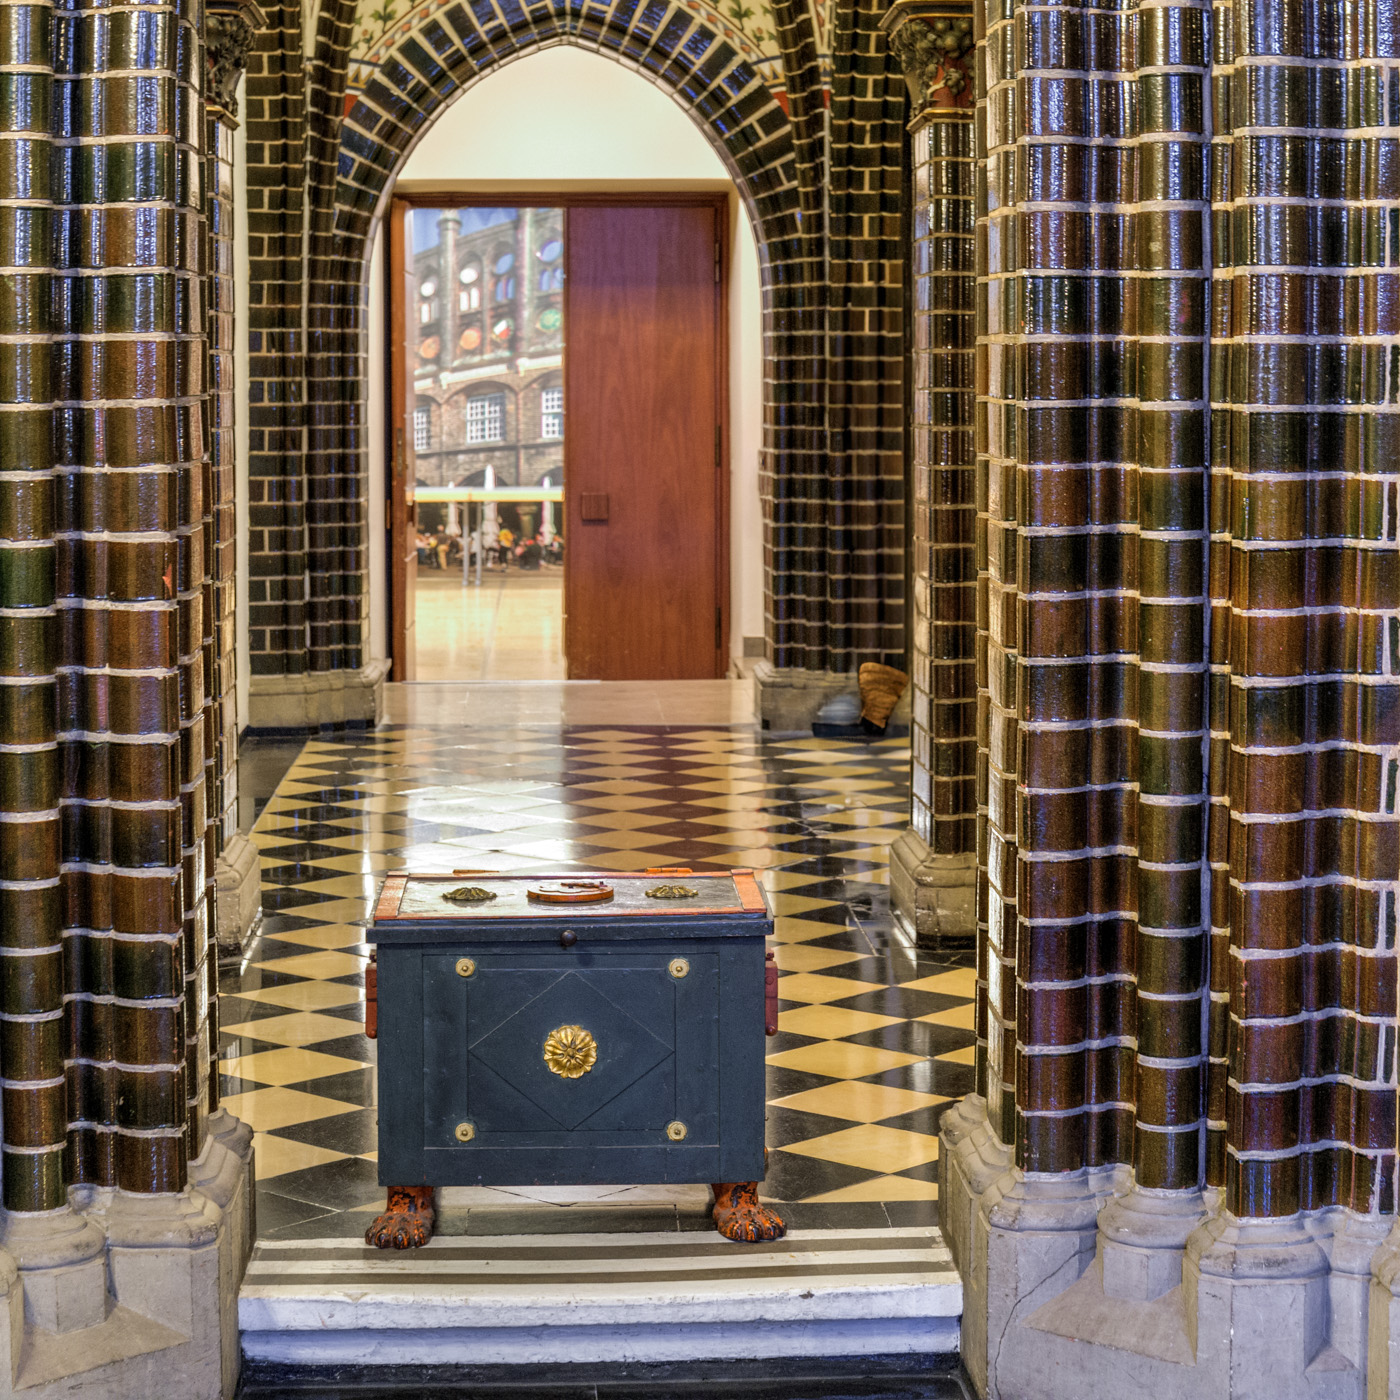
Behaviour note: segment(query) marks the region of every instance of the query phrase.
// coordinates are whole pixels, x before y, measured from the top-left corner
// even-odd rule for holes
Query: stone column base
[[[358,671],[336,671],[283,676],[254,676],[250,678],[249,728],[256,730],[300,731],[347,725],[375,726],[383,717],[383,686],[390,664],[386,659],[368,663]]]
[[[1334,1210],[1280,1220],[1239,1220],[1222,1211],[1217,1193],[1149,1192],[1136,1187],[1127,1168],[1065,1176],[1031,1176],[1004,1166],[1010,1151],[991,1133],[981,1099],[971,1095],[945,1115],[940,1136],[940,1214],[964,1283],[962,1357],[983,1400],[1254,1400],[1400,1400],[1400,1226],[1381,1242],[1391,1219]]]
[[[215,865],[215,930],[220,957],[239,957],[251,939],[261,916],[260,883],[260,859],[258,851],[243,833],[236,833],[226,844]]]
[[[205,1150],[191,1166],[191,1186],[179,1194],[140,1196],[109,1189],[72,1188],[72,1208],[42,1216],[0,1216],[5,1248],[0,1250],[0,1395],[20,1394],[34,1400],[231,1400],[238,1381],[237,1293],[252,1247],[253,1162],[250,1130],[222,1110],[213,1115]]]
[[[756,662],[752,669],[755,686],[755,713],[762,730],[773,734],[810,733],[819,712],[828,701],[843,695],[855,697],[859,709],[859,684],[857,675],[790,668],[778,669],[765,659]],[[911,711],[911,686],[906,688],[888,721],[891,727],[908,725]]]
[[[917,946],[930,949],[961,949],[975,946],[977,929],[975,893],[976,859],[974,854],[936,855],[913,828],[906,830],[890,848],[890,882],[891,904],[897,918],[914,934]]]

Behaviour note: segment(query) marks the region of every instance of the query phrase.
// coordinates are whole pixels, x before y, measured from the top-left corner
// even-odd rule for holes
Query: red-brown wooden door
[[[416,395],[413,379],[414,359],[410,314],[417,301],[410,227],[411,209],[404,201],[393,202],[389,227],[391,295],[390,300],[390,435],[386,526],[389,539],[391,674],[392,681],[416,680],[415,586],[418,565],[415,498],[416,470],[413,423]]]
[[[565,645],[570,679],[647,680],[707,678],[724,675],[728,578],[723,393],[722,220],[719,205],[573,206],[566,214],[565,351]]]

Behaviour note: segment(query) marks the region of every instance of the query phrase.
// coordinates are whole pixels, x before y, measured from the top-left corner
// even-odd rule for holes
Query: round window
[[[479,278],[479,269],[474,265],[463,266],[459,274],[459,279],[462,284],[470,284],[476,282]]]
[[[426,280],[420,286],[420,294],[425,298],[430,298],[436,293],[436,283],[432,280]]]

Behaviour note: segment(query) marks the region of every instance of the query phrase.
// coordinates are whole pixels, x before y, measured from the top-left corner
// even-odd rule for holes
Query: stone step
[[[399,1253],[370,1250],[358,1239],[262,1242],[256,1247],[239,1298],[243,1353],[252,1360],[302,1365],[507,1364],[874,1355],[957,1352],[963,1287],[937,1229],[921,1227],[878,1230],[792,1230],[783,1241],[741,1246],[702,1231],[616,1232],[437,1237],[421,1250]]]

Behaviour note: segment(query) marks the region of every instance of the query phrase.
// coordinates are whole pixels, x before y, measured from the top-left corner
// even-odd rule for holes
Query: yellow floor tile
[[[263,935],[269,940],[329,950],[341,950],[365,944],[367,931],[362,925],[331,924],[281,933]]]
[[[355,1111],[355,1105],[301,1091],[278,1087],[268,1087],[222,1097],[221,1103],[235,1116],[251,1127],[255,1133],[273,1130]]]
[[[571,798],[577,805],[588,808],[610,811],[637,811],[667,806],[665,799],[634,794],[624,795],[591,794],[581,794]]]
[[[886,1175],[876,1177],[828,1192],[804,1198],[809,1203],[824,1203],[880,1201],[934,1201],[938,1199],[937,1182],[926,1182],[907,1177]]]
[[[844,1041],[824,1041],[769,1056],[766,1062],[777,1066],[836,1079],[858,1079],[914,1063],[924,1057],[908,1053]]]
[[[294,1047],[270,1051],[264,1051],[219,1062],[219,1071],[241,1079],[271,1086],[280,1086],[333,1075],[363,1067],[365,1062]]]
[[[573,819],[580,829],[580,839],[590,839],[583,832],[597,829],[620,832],[655,826],[666,822],[665,812],[658,813],[654,810],[636,811],[610,811],[599,815],[578,817]]]
[[[361,1022],[307,1012],[297,1012],[287,1015],[270,1017],[221,1027],[227,1034],[285,1045],[307,1045],[362,1032]]]
[[[976,995],[976,970],[970,966],[951,970],[926,977],[903,985],[918,991],[971,998]]]
[[[959,1064],[971,1065],[975,1064],[976,1046],[968,1046],[935,1056],[938,1061]]]
[[[781,1150],[870,1171],[889,1173],[904,1171],[937,1159],[939,1152],[938,1137],[874,1124],[862,1124],[838,1132],[802,1142],[785,1145]]]
[[[975,1030],[975,1006],[969,1003],[963,1005],[913,1018],[922,1022],[956,1029]]]
[[[774,939],[781,944],[795,944],[843,932],[845,926],[780,914],[775,920]],[[808,909],[831,907],[829,902],[808,900]],[[785,901],[793,897],[783,897]]]
[[[367,962],[367,957],[339,951],[329,950],[274,959],[259,959],[250,965],[256,967],[261,966],[267,971],[323,980],[352,974],[363,970]]]
[[[866,992],[883,989],[887,984],[850,978],[825,976],[818,973],[796,973],[778,978],[778,995],[780,1000],[822,1004],[849,999]]]
[[[254,1133],[253,1143],[257,1178],[260,1183],[293,1172],[346,1158],[349,1154],[273,1136],[267,1133]]]
[[[944,1097],[883,1084],[846,1080],[809,1089],[772,1101],[781,1106],[803,1112],[870,1123],[943,1104],[949,1101]]]
[[[826,968],[845,965],[862,959],[862,954],[841,951],[836,949],[807,947],[797,943],[780,944],[775,950],[775,962],[782,972],[816,972]]]
[[[235,994],[240,998],[303,1011],[316,1011],[345,1006],[363,999],[363,992],[356,987],[338,983],[312,981],[289,984],[252,991],[240,991]]]
[[[311,918],[328,923],[350,923],[366,921],[372,917],[373,909],[378,894],[374,898],[344,899],[328,899],[312,905],[301,906],[294,912],[302,917]]]
[[[902,811],[893,811],[882,808],[866,808],[862,807],[823,815],[821,819],[823,823],[856,828],[892,829],[896,835],[891,839],[897,839],[908,824],[907,814]],[[875,839],[873,834],[865,839]]]
[[[590,845],[610,850],[636,850],[646,848],[654,848],[658,843],[665,844],[666,838],[658,835],[655,831],[645,829],[631,830],[594,829],[586,833],[581,833],[579,839]]]
[[[779,1013],[779,1029],[784,1032],[805,1035],[820,1039],[837,1039],[896,1023],[900,1018],[832,1006],[810,1005]]]

